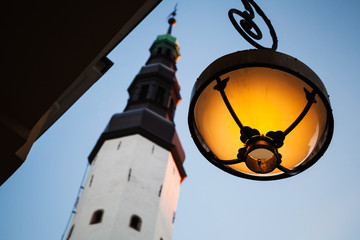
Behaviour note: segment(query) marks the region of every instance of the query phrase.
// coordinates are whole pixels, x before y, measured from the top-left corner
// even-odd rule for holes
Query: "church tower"
[[[158,36],[150,48],[150,57],[128,88],[129,98],[125,111],[113,116],[97,142],[89,157],[90,168],[80,196],[67,234],[64,239],[82,240],[170,240],[174,221],[180,184],[186,176],[183,164],[185,156],[175,128],[174,117],[176,107],[180,100],[179,85],[176,76],[176,62],[180,55],[177,40],[171,34],[172,27],[175,23],[175,10],[168,21],[170,25],[167,34]]]

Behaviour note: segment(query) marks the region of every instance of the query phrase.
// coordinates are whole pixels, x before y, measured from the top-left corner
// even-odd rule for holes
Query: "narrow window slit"
[[[73,224],[70,230],[66,239],[67,240],[69,240],[71,236],[74,229],[75,224],[74,226]]]
[[[163,186],[161,184],[158,195],[160,197],[161,196],[162,188]]]
[[[91,187],[93,181],[94,175],[92,175],[90,180],[89,183],[89,187]]]
[[[131,173],[132,169],[130,167],[128,175],[128,181],[130,181],[131,175]]]

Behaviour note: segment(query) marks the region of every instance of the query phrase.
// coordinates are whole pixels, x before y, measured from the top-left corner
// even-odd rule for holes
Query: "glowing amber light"
[[[221,58],[213,63],[203,72],[195,86],[189,113],[189,125],[194,139],[199,149],[208,160],[219,167],[235,175],[243,177],[264,180],[288,177],[304,170],[313,164],[327,148],[331,138],[333,126],[331,111],[325,88],[315,74],[302,63],[286,55],[266,50],[254,50],[234,53]],[[285,131],[299,116],[308,102],[304,88],[309,92],[315,91],[315,101],[299,124],[286,135],[282,146],[276,150],[281,156],[281,166],[289,170],[286,174],[280,167],[265,173],[255,172],[257,159],[271,159],[273,153],[265,148],[258,147],[251,151],[248,156],[249,162],[244,161],[239,163],[229,164],[225,161],[236,161],[239,149],[246,145],[240,140],[240,128],[229,111],[220,93],[215,87],[217,83],[216,78],[224,79],[229,78],[224,91],[236,115],[243,125],[258,130],[261,136],[265,136],[270,131]],[[316,76],[315,83],[301,75],[302,71],[305,75]],[[224,66],[227,61],[230,66]],[[290,67],[294,67],[293,71]]]

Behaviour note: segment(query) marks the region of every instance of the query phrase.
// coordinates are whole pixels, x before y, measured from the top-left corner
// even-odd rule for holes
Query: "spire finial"
[[[173,27],[176,23],[176,21],[174,17],[176,16],[177,7],[177,3],[174,8],[174,11],[173,12],[169,14],[168,19],[168,21],[169,25],[170,25],[168,30],[167,33],[168,34],[170,35],[172,30],[172,25]]]

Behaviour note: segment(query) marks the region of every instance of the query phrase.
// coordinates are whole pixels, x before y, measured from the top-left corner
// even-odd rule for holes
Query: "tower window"
[[[164,186],[161,185],[159,190],[158,197],[160,197],[161,196],[162,188]]]
[[[131,167],[129,170],[128,177],[128,181],[130,181],[131,175]]]
[[[66,240],[69,240],[71,236],[74,229],[74,226],[76,225],[72,225],[72,227],[71,227],[67,237]]]
[[[93,181],[94,175],[92,175],[90,180],[89,183],[89,187],[91,187]]]
[[[165,90],[163,87],[158,87],[156,92],[155,99],[156,102],[163,103],[164,100]]]
[[[158,48],[156,54],[159,55],[161,54],[161,48]]]
[[[149,88],[149,85],[142,85],[140,90],[139,97],[139,98],[137,99],[142,100],[146,99]]]
[[[132,217],[131,217],[129,226],[134,229],[138,231],[142,230],[141,229],[142,221],[140,217],[136,215],[132,215]]]
[[[91,219],[90,224],[96,224],[101,222],[102,220],[103,215],[104,211],[103,209],[98,209],[100,210],[96,210],[93,214]]]
[[[169,108],[172,113],[174,109],[174,104],[175,106],[174,101],[171,97],[170,105]]]

